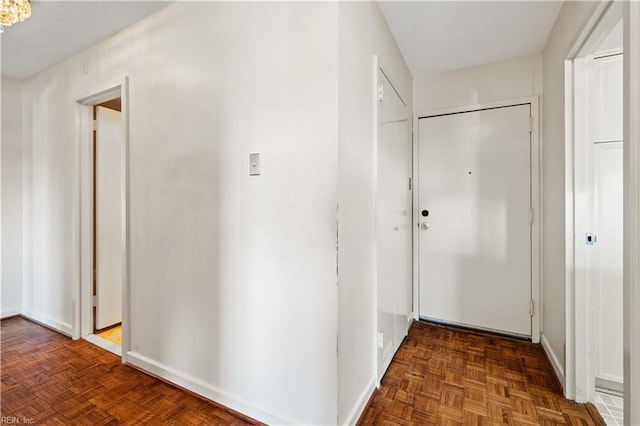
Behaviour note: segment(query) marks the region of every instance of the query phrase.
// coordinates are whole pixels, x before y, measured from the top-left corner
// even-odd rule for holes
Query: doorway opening
[[[93,132],[93,261],[94,264],[93,287],[94,304],[93,309],[94,334],[99,338],[121,347],[122,327],[122,257],[120,252],[122,247],[121,218],[121,156],[122,136],[121,97],[93,106],[93,119],[95,124]]]
[[[128,193],[128,126],[127,79],[122,84],[78,100],[79,145],[80,157],[80,198],[81,202],[80,227],[80,279],[76,310],[75,338],[82,338],[121,357],[125,363],[128,344],[127,304],[128,280],[128,211],[127,207]]]
[[[567,191],[567,199],[572,201],[572,211],[567,211],[567,258],[572,262],[568,265],[567,294],[567,350],[565,395],[579,402],[594,402],[607,424],[623,424],[624,373],[623,302],[623,157],[623,104],[623,9],[621,4],[614,2],[602,11],[596,22],[576,48],[566,64],[567,136],[567,175],[570,180]]]

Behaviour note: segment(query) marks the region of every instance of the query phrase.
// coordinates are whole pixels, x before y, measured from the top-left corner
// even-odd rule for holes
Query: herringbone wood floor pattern
[[[359,421],[360,425],[487,425],[500,424],[523,425],[599,425],[590,415],[585,405],[566,400],[540,345],[514,339],[500,337],[422,322],[414,322],[409,334],[401,346],[382,381],[380,389],[376,392]]]
[[[216,404],[206,401],[127,366],[121,364],[120,358],[83,340],[74,341],[22,318],[17,317],[1,321],[1,361],[0,410],[2,418],[10,422],[14,418],[33,420],[31,424],[62,425],[116,425],[120,424],[183,425],[232,425],[261,424]]]

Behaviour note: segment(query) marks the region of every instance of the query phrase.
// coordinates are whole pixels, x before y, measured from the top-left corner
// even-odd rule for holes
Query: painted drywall
[[[1,317],[20,314],[22,305],[22,174],[23,170],[22,163],[22,86],[20,81],[2,75],[1,88],[2,116],[1,147],[1,174],[2,235],[1,304]]]
[[[542,340],[562,383],[564,383],[565,303],[566,269],[565,250],[565,143],[564,62],[575,41],[598,5],[598,2],[565,2],[560,12],[543,51],[543,150],[542,167],[543,217],[543,333]]]
[[[485,103],[515,99],[540,95],[542,91],[542,59],[539,55],[519,58],[424,76],[416,76],[413,87],[414,111],[419,114],[455,107],[476,105]]]
[[[77,120],[76,100],[120,83],[124,75],[129,76],[130,137],[129,160],[131,346],[128,361],[268,423],[331,424],[336,422],[337,374],[336,214],[338,167],[338,106],[337,3],[244,3],[178,2],[99,44],[25,81],[24,87],[26,163],[25,196],[29,199],[26,219],[32,232],[27,238],[28,250],[25,305],[31,315],[63,328],[72,324],[78,261],[75,257],[79,226]],[[261,176],[249,176],[249,155],[252,151],[261,153]]]
[[[338,220],[339,242],[338,262],[339,272],[338,295],[338,424],[354,424],[375,387],[374,332],[374,288],[373,275],[375,267],[374,246],[375,239],[374,136],[374,57],[375,53],[407,105],[412,105],[411,95],[412,77],[377,5],[369,2],[339,2],[339,37],[339,203]]]

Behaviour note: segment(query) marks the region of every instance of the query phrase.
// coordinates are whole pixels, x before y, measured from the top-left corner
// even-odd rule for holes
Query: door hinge
[[[92,121],[93,131],[97,131],[97,127],[98,123],[97,120],[94,120]]]
[[[92,298],[92,306],[95,307],[97,306],[97,296],[94,295]]]
[[[534,121],[533,117],[529,117],[529,132],[532,133],[534,125]]]
[[[534,301],[532,300],[530,300],[529,311],[530,316],[533,316],[534,314]]]
[[[532,224],[534,223],[534,211],[533,209],[529,209],[529,223]]]
[[[407,189],[412,190],[412,177],[409,177],[409,188]]]
[[[378,348],[382,349],[384,346],[384,336],[382,332],[378,332]]]
[[[383,85],[379,85],[378,88],[378,101],[383,101],[384,93],[384,87]]]

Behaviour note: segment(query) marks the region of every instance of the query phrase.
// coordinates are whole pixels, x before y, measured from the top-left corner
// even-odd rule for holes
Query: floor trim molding
[[[51,319],[29,312],[24,312],[20,314],[20,316],[30,321],[52,330],[59,333],[71,338],[72,334],[72,326],[68,324],[55,320]]]
[[[546,356],[550,363],[553,369],[560,384],[564,391],[565,385],[565,380],[564,369],[550,345],[544,334],[542,334],[540,341]]]
[[[11,317],[18,316],[21,314],[21,309],[17,308],[13,309],[9,309],[3,310],[0,314],[0,319],[6,319]]]
[[[223,391],[218,388],[199,379],[186,375],[141,354],[134,352],[127,352],[127,363],[136,368],[144,372],[178,386],[232,410],[267,424],[282,425],[288,425],[307,424],[307,422],[289,418],[286,416],[272,413],[267,410],[248,403],[236,396]]]
[[[376,389],[375,382],[375,378],[372,377],[365,387],[358,399],[342,424],[345,425],[352,425],[357,424],[357,422],[369,404]]]

